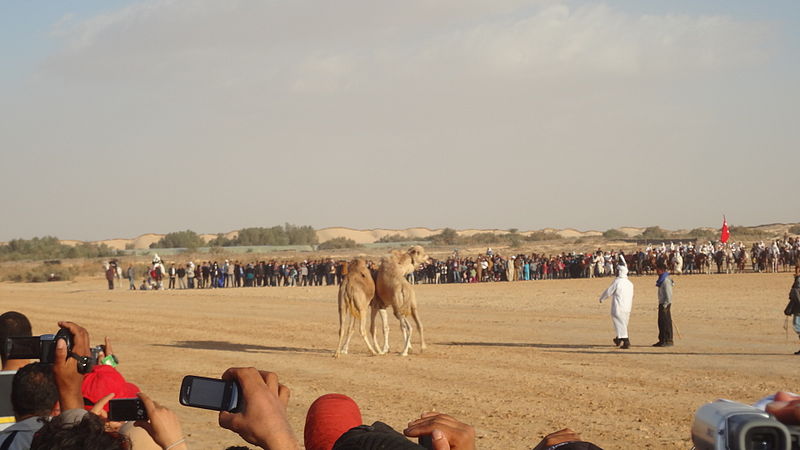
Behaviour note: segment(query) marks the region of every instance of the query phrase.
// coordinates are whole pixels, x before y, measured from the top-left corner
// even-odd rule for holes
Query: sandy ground
[[[400,331],[394,319],[390,336],[393,354],[372,358],[356,334],[349,354],[338,360],[331,357],[337,341],[336,287],[262,288],[150,292],[108,291],[101,277],[46,284],[0,284],[0,309],[22,311],[32,319],[35,333],[55,332],[57,319],[73,320],[89,328],[94,345],[111,335],[123,375],[179,414],[194,449],[219,449],[244,442],[236,435],[217,426],[214,412],[183,407],[178,404],[178,389],[183,375],[219,376],[228,366],[252,366],[277,372],[293,392],[289,410],[294,431],[301,437],[306,409],[318,395],[336,391],[353,397],[361,406],[365,422],[380,420],[400,429],[426,409],[447,412],[477,428],[480,449],[531,449],[545,433],[568,426],[606,449],[661,448],[690,448],[690,427],[695,410],[703,403],[722,397],[749,403],[780,388],[797,391],[798,337],[785,335],[782,314],[791,280],[790,274],[676,276],[674,319],[682,335],[673,348],[651,348],[657,337],[654,277],[633,277],[636,293],[630,331],[633,347],[626,351],[613,348],[609,304],[598,305],[596,298],[611,279],[547,281],[416,287],[429,349],[421,355],[415,333],[415,352],[407,358],[399,357]]]

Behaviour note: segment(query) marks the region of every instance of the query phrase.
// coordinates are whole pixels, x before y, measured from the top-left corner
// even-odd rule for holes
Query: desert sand
[[[782,388],[797,391],[798,338],[784,333],[782,312],[792,277],[788,274],[676,276],[674,319],[679,331],[674,348],[651,348],[657,337],[654,277],[633,277],[636,293],[630,326],[631,350],[615,349],[608,304],[598,304],[597,297],[611,279],[515,282],[466,285],[420,285],[416,287],[429,350],[419,355],[416,333],[411,356],[399,357],[400,328],[393,318],[390,338],[393,354],[370,357],[362,341],[354,337],[349,355],[332,359],[337,339],[336,287],[249,288],[183,291],[141,292],[123,289],[108,291],[101,277],[42,284],[0,283],[0,309],[24,311],[32,321],[35,333],[55,332],[57,320],[73,320],[88,328],[96,345],[108,334],[121,361],[120,371],[144,391],[179,414],[193,449],[219,449],[244,442],[236,435],[217,426],[214,412],[183,407],[178,404],[178,389],[183,375],[219,376],[228,366],[251,366],[274,371],[293,392],[288,411],[295,431],[301,438],[306,408],[318,395],[336,391],[353,397],[361,406],[365,422],[382,420],[399,430],[425,410],[444,411],[476,427],[480,449],[531,449],[545,433],[569,426],[606,449],[689,449],[692,417],[698,406],[720,397],[749,403]]]

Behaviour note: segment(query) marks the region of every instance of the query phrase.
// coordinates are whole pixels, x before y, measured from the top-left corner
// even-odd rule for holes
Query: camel
[[[356,320],[359,320],[359,331],[372,355],[378,354],[368,337],[366,331],[367,312],[375,293],[375,283],[365,261],[359,258],[348,263],[347,274],[340,285],[338,295],[339,321],[339,339],[334,358],[338,358],[342,354],[347,354],[350,340],[356,324]],[[349,325],[345,327],[346,318],[349,318]]]
[[[420,335],[421,351],[426,348],[422,324],[419,317],[415,295],[411,285],[406,279],[406,275],[413,272],[419,264],[429,259],[424,250],[421,246],[415,245],[405,252],[393,250],[389,256],[382,258],[376,281],[376,295],[372,303],[371,314],[372,318],[371,333],[379,354],[386,354],[389,350],[388,336],[389,328],[386,308],[391,306],[395,316],[400,322],[404,340],[404,345],[401,355],[407,357],[411,344],[412,327],[409,321],[409,316],[413,317]],[[383,323],[384,343],[382,349],[377,343],[376,316],[379,312]]]

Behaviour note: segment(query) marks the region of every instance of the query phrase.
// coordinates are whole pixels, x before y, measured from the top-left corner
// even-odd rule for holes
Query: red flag
[[[728,240],[730,236],[730,234],[727,222],[725,216],[723,216],[723,223],[721,231],[721,237],[720,239],[722,243],[727,243]]]

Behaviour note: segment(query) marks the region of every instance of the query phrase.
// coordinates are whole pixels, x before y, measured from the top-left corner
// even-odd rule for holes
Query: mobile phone
[[[194,376],[185,376],[182,382],[179,401],[182,405],[212,410],[235,412],[239,410],[240,390],[238,384],[233,381]]]
[[[126,398],[124,399],[111,399],[109,403],[108,420],[113,421],[124,421],[147,420],[148,418],[147,412],[140,398]]]

